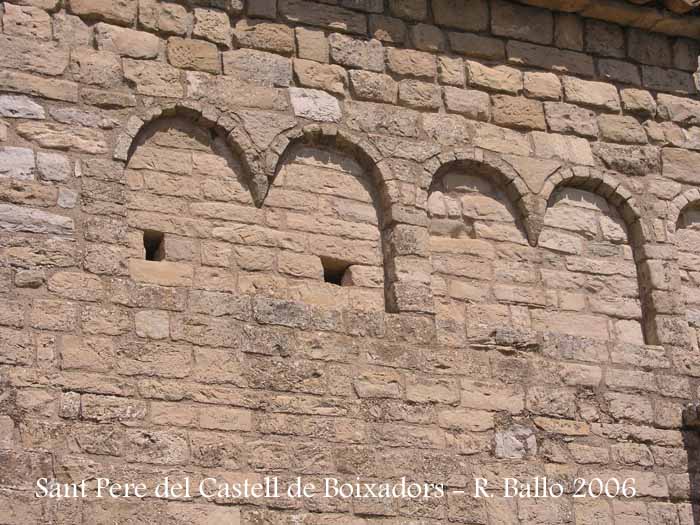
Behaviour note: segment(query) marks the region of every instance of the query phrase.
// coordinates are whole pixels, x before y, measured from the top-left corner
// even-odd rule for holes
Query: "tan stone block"
[[[559,77],[551,73],[533,72],[525,72],[523,77],[524,85],[524,94],[528,97],[545,100],[560,100],[562,95],[562,89]]]
[[[535,153],[538,157],[553,158],[573,162],[577,164],[590,165],[594,164],[593,157],[589,143],[585,139],[555,134],[550,134],[536,131],[531,134],[534,143]]]
[[[281,251],[278,257],[278,268],[280,272],[291,275],[295,277],[302,277],[319,280],[323,279],[323,269],[320,258],[315,256],[294,253],[286,251]]]
[[[129,59],[123,59],[124,74],[125,78],[131,82],[135,83],[137,92],[142,95],[174,97],[178,98],[184,95],[183,87],[180,83],[180,71],[166,64],[150,61],[140,61]]]
[[[620,109],[620,99],[615,85],[600,82],[586,81],[573,77],[565,76],[562,80],[564,90],[565,100],[572,103],[586,105],[590,106],[611,112],[618,112]]]
[[[645,144],[647,140],[645,131],[639,123],[634,117],[614,115],[602,115],[598,117],[598,123],[600,130],[602,139],[607,141],[634,144]]]
[[[17,134],[45,148],[67,150],[91,154],[103,154],[107,152],[107,146],[102,132],[95,129],[50,123],[26,122],[17,126]]]
[[[158,56],[160,49],[160,39],[156,36],[145,32],[111,25],[104,23],[98,23],[95,27],[95,37],[99,51],[106,51],[132,58],[142,59],[153,58]]]
[[[144,310],[136,313],[134,318],[136,334],[140,337],[152,339],[163,339],[168,338],[170,334],[169,321],[169,316],[167,312],[155,310]]]
[[[160,3],[155,0],[139,0],[139,22],[146,28],[156,31],[161,31],[167,34],[183,35],[187,32],[188,18],[187,10],[183,6],[173,3],[166,2]]]
[[[445,51],[446,47],[446,39],[444,34],[438,27],[431,25],[421,23],[411,27],[411,39],[414,47],[417,49],[422,51],[437,52]]]
[[[620,93],[621,95],[622,107],[624,111],[635,114],[641,117],[653,117],[656,113],[657,108],[656,103],[652,95],[648,91],[629,88],[627,89],[622,89]]]
[[[191,266],[183,263],[179,263],[164,261],[151,261],[132,259],[129,262],[129,276],[136,281],[146,283],[167,286],[190,286],[192,283],[193,271]]]
[[[229,47],[231,43],[231,30],[229,18],[227,13],[214,9],[194,8],[194,21],[193,36],[199,37],[224,46]]]
[[[100,301],[103,297],[104,291],[104,287],[100,279],[93,275],[76,272],[57,272],[50,277],[47,284],[48,289],[52,292],[62,297],[75,300],[84,301]]]
[[[452,430],[457,430],[473,432],[481,432],[493,429],[495,425],[494,413],[481,410],[477,410],[460,408],[443,410],[438,413],[438,423],[440,427]]]
[[[297,80],[301,86],[320,89],[343,96],[347,82],[347,73],[345,69],[337,65],[328,65],[308,60],[298,59],[294,59],[294,73]]]
[[[177,68],[190,69],[215,73],[221,73],[221,66],[218,49],[216,45],[205,41],[193,39],[185,39],[178,37],[172,37],[168,39],[167,51],[168,61]]]
[[[0,71],[0,89],[5,91],[22,93],[30,95],[38,96],[54,100],[61,100],[71,102],[77,101],[78,95],[78,88],[77,84],[67,81],[51,79],[51,80],[23,73],[18,73],[7,71]]]
[[[52,35],[51,22],[50,16],[43,10],[37,7],[29,6],[19,6],[8,3],[4,5],[4,13],[2,20],[5,34],[16,36],[23,36],[45,40],[50,40]]]
[[[541,102],[528,99],[521,97],[514,97],[503,95],[492,96],[492,115],[494,124],[517,128],[546,130],[546,126],[543,107]]]
[[[399,82],[399,103],[412,108],[421,109],[438,109],[441,104],[441,91],[439,87],[430,83],[413,80],[403,80]]]
[[[402,392],[402,381],[399,373],[392,371],[366,371],[358,374],[358,377],[353,380],[353,386],[357,395],[361,398],[389,398],[397,399],[401,398]]]
[[[325,63],[329,62],[330,54],[329,44],[324,32],[320,30],[309,29],[304,27],[296,27],[295,31],[297,54],[300,59],[313,60],[317,62]]]
[[[461,399],[461,406],[483,410],[506,411],[516,415],[524,410],[524,393],[520,387],[515,385],[507,386],[493,382],[477,381],[464,378],[461,381],[462,394]]]
[[[136,19],[137,9],[137,0],[71,0],[68,7],[72,13],[89,18],[95,18],[124,25],[132,25]]]
[[[670,120],[682,125],[700,125],[700,102],[692,99],[659,93],[657,97],[659,117],[664,120]]]
[[[433,80],[437,77],[437,66],[435,56],[428,53],[406,49],[389,48],[387,51],[387,66],[390,71],[396,74],[401,75],[424,79]]]
[[[552,131],[559,133],[572,133],[585,137],[598,138],[598,123],[596,119],[596,114],[592,111],[572,104],[553,102],[546,102],[544,105],[547,123]]]
[[[30,314],[30,323],[32,327],[39,329],[62,331],[70,331],[74,329],[76,325],[77,315],[77,305],[68,301],[45,299],[37,299],[33,302]]]
[[[199,425],[205,429],[233,431],[253,431],[253,423],[252,412],[248,410],[224,407],[216,407],[210,406],[200,412],[199,421]]]
[[[0,35],[0,46],[3,50],[3,67],[53,76],[62,75],[68,67],[69,59],[69,48],[53,42],[42,42],[28,38]]]
[[[255,23],[244,19],[237,22],[233,30],[234,41],[241,47],[248,47],[285,55],[291,55],[294,51],[294,33],[292,29],[284,25],[264,22]],[[314,31],[304,30],[306,33],[314,34]]]
[[[465,70],[463,60],[457,57],[438,56],[438,79],[441,84],[446,84],[451,86],[464,87],[465,83]]]
[[[357,99],[388,103],[392,104],[397,102],[398,84],[390,76],[361,70],[353,70],[349,72],[350,78],[350,83],[353,94]]]
[[[238,49],[233,51],[227,51],[222,54],[224,74],[236,77],[236,81],[248,82],[268,87],[279,86],[285,87],[289,86],[292,79],[292,67],[290,59],[274,54],[261,51],[246,49]]]
[[[493,91],[517,94],[523,89],[523,79],[521,71],[505,66],[498,66],[491,68],[474,61],[466,61],[467,81],[470,86],[476,87]]]
[[[378,72],[383,72],[384,68],[384,50],[382,44],[377,40],[362,40],[337,33],[333,33],[327,38],[330,46],[330,55],[334,62],[347,67],[363,69]]]
[[[491,113],[491,106],[489,94],[480,91],[472,90],[465,90],[447,86],[443,88],[445,105],[448,111],[462,114],[471,119],[476,120],[489,121]]]
[[[427,17],[427,6],[428,0],[389,0],[389,8],[391,13],[395,16],[402,18],[406,18],[410,20],[421,21]]]

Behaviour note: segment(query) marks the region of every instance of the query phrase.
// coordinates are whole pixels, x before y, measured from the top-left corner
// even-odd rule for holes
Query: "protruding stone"
[[[337,100],[332,96],[322,91],[313,89],[291,88],[289,90],[293,110],[296,116],[316,121],[333,122],[338,122],[341,118],[341,114],[340,107]]]

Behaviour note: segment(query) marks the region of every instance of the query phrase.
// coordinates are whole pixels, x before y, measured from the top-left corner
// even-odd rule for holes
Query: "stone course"
[[[543,0],[237,0],[177,3],[154,0],[31,0],[0,3],[0,523],[242,523],[289,524],[692,523],[698,442],[685,406],[698,403],[700,368],[700,103],[695,82],[700,19],[692,1],[606,2]],[[636,479],[639,498],[580,501],[567,494],[554,502],[449,496],[435,501],[318,499],[177,501],[155,498],[123,504],[91,498],[67,502],[35,499],[32,480],[43,475],[67,482],[103,475],[129,481],[185,475],[194,477],[306,479],[438,481],[470,493],[473,477],[542,476],[570,482],[574,477]]]

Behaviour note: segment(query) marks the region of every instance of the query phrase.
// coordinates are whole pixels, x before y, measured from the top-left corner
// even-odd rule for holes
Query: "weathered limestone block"
[[[23,73],[18,73],[6,71],[0,71],[0,89],[7,91],[21,93],[43,97],[54,100],[59,100],[71,102],[76,102],[78,98],[78,88],[76,83],[60,80],[51,80]]]
[[[38,42],[34,40],[25,38],[0,35],[0,47],[3,51],[3,67],[54,76],[62,75],[68,67],[69,59],[69,48],[52,42]]]
[[[128,26],[135,22],[137,13],[137,0],[70,0],[68,7],[71,12],[82,17],[93,18]]]
[[[602,115],[598,117],[598,122],[603,140],[631,144],[645,144],[647,140],[645,131],[639,123],[634,117],[615,115]]]
[[[654,117],[657,111],[657,105],[652,95],[648,91],[628,88],[621,90],[622,107],[624,111],[644,117]],[[667,95],[659,95],[663,97]]]
[[[289,86],[292,79],[292,67],[290,59],[266,52],[246,49],[241,49],[226,52],[222,54],[224,74],[234,76],[243,81],[269,87],[278,86],[285,87]]]
[[[148,29],[155,31],[160,31],[166,34],[184,35],[187,31],[188,25],[188,14],[186,9],[182,6],[174,3],[166,2],[161,3],[156,0],[139,0],[139,23]]]
[[[437,65],[435,56],[428,53],[406,49],[389,48],[387,51],[387,66],[390,71],[396,74],[408,76],[421,79],[434,80],[437,75]]]
[[[546,126],[543,106],[541,102],[520,97],[513,97],[505,95],[496,95],[492,97],[492,110],[493,122],[498,125],[526,129],[534,129],[545,130]]]
[[[461,89],[447,86],[443,88],[445,105],[447,110],[451,112],[463,114],[468,118],[475,120],[488,121],[491,113],[491,107],[490,98],[487,93],[481,91]]]
[[[642,66],[642,83],[645,88],[660,91],[664,91],[683,94],[695,94],[697,91],[692,75],[686,72],[673,69],[668,69],[652,66]]]
[[[4,5],[4,13],[2,20],[5,34],[9,35],[30,37],[45,40],[50,40],[52,35],[51,23],[51,19],[47,12],[37,7],[29,6],[19,6],[8,3]]]
[[[345,69],[337,65],[322,64],[312,61],[300,59],[294,59],[293,63],[294,67],[294,74],[300,86],[321,89],[342,96],[344,95],[347,82],[347,73]]]
[[[306,59],[324,63],[329,62],[330,54],[329,47],[329,43],[323,31],[310,29],[302,27],[296,27],[295,33],[297,52],[297,56],[302,59]]]
[[[620,100],[617,90],[614,85],[599,82],[587,81],[565,75],[562,80],[564,91],[565,101],[590,106],[612,112],[618,112],[620,109]]]
[[[638,86],[642,84],[642,76],[641,78],[639,67],[635,64],[615,59],[604,59],[602,58],[598,60],[598,70],[602,79]]]
[[[427,15],[428,0],[389,0],[389,7],[391,14],[398,17],[416,21],[424,21]]]
[[[136,84],[136,89],[139,94],[152,96],[175,97],[182,97],[184,93],[183,88],[180,82],[180,71],[166,64],[149,61],[141,61],[129,59],[123,59],[124,77],[128,80]]]
[[[95,38],[99,50],[103,51],[107,51],[131,58],[140,59],[156,58],[160,50],[160,39],[156,36],[146,32],[129,29],[111,25],[104,23],[98,23],[95,27]]]
[[[332,96],[322,91],[311,89],[291,88],[289,89],[292,106],[296,116],[316,121],[337,122],[341,119],[341,111],[337,100]]]
[[[690,99],[664,94],[659,94],[657,98],[658,106],[658,114],[661,119],[668,120],[683,125],[700,125],[700,102]]]
[[[536,155],[540,157],[549,158],[554,158],[578,164],[589,165],[594,165],[593,157],[589,143],[585,139],[581,138],[535,131],[531,134],[533,141]]]
[[[647,146],[626,146],[602,143],[598,143],[595,148],[595,153],[603,162],[607,168],[624,173],[632,175],[644,176],[650,173],[657,173],[660,169],[660,161],[658,148]]]
[[[25,122],[17,126],[17,133],[28,140],[35,141],[39,146],[52,149],[71,150],[84,153],[95,154],[103,154],[109,151],[102,132],[91,128],[78,128],[74,126],[67,126],[62,124]]]
[[[168,61],[177,68],[198,70],[217,74],[221,72],[221,67],[218,49],[216,45],[212,43],[193,39],[185,39],[178,37],[170,37],[168,41],[167,49]]]
[[[214,9],[194,8],[194,22],[193,35],[227,47],[231,46],[231,30],[229,18],[227,13]]]
[[[109,88],[119,86],[122,82],[123,75],[121,63],[119,56],[110,52],[93,51],[85,48],[81,49],[73,50],[71,54],[71,65],[70,67],[74,80],[104,88]]]
[[[462,59],[458,57],[449,57],[443,56],[438,58],[438,79],[439,83],[458,87],[464,87],[466,78],[464,65]]]
[[[528,97],[545,100],[560,100],[562,95],[561,83],[558,77],[551,73],[525,72],[523,79],[524,94]]]
[[[77,16],[71,15],[62,11],[53,15],[53,34],[55,39],[63,45],[72,47],[85,46],[89,45],[91,36],[89,26]]]
[[[476,62],[466,60],[467,81],[470,86],[476,87],[488,90],[513,94],[517,94],[522,90],[523,84],[522,72],[507,66],[497,66],[493,68],[488,67]]]
[[[700,173],[697,168],[700,157],[700,153],[677,148],[662,148],[663,176],[677,181],[692,184],[697,184],[700,179]]]
[[[294,33],[292,29],[284,25],[261,22],[252,22],[245,20],[241,20],[235,26],[233,30],[234,41],[241,47],[249,47],[253,48],[285,55],[291,55],[294,51]]]
[[[391,104],[395,103],[397,99],[398,87],[398,83],[388,75],[359,70],[352,70],[349,72],[350,82],[350,86],[354,97],[360,100],[365,100],[377,102],[383,102]]]
[[[425,109],[439,109],[441,102],[441,92],[439,87],[429,83],[416,80],[402,80],[399,84],[399,103],[412,108]]]
[[[546,102],[544,105],[547,123],[552,131],[563,133],[573,133],[584,137],[597,138],[598,134],[598,125],[596,119],[596,115],[593,111],[571,104],[555,102]]]

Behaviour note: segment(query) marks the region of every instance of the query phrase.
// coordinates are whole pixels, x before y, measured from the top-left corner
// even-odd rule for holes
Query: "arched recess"
[[[544,305],[544,298],[536,290],[539,255],[528,241],[527,224],[529,213],[526,203],[527,195],[524,185],[512,168],[478,150],[468,150],[443,163],[434,175],[428,193],[428,213],[432,275],[431,285],[435,303],[437,331],[443,343],[457,345],[490,340],[507,331],[526,344],[530,329],[528,304]]]
[[[400,312],[389,293],[394,279],[389,237],[395,224],[391,219],[391,203],[379,156],[370,145],[332,126],[309,125],[283,134],[274,141],[266,156],[266,172],[269,178],[269,190],[264,199],[263,210],[276,216],[279,224],[289,239],[288,245],[278,255],[278,270],[292,299],[344,309]]]
[[[542,284],[551,304],[541,312],[533,312],[533,323],[536,329],[621,343],[645,344],[653,324],[650,318],[651,291],[644,285],[643,268],[646,263],[642,255],[645,238],[641,217],[633,195],[609,174],[594,169],[565,169],[552,176],[545,184],[540,196],[547,203],[542,230],[538,238],[538,245],[546,255],[542,269]]]
[[[217,148],[222,155],[235,157],[242,167],[240,176],[245,180],[256,206],[260,206],[268,188],[268,181],[258,152],[242,143],[240,139],[245,133],[241,131],[243,127],[235,115],[222,113],[212,106],[192,102],[182,101],[176,103],[151,107],[140,116],[134,115],[128,121],[123,131],[117,138],[113,158],[128,163],[136,149],[156,122],[162,119],[179,119],[191,121],[193,125],[209,131],[218,137]]]
[[[681,194],[672,201],[669,217],[670,229],[677,251],[678,281],[671,284],[674,289],[681,291],[685,316],[689,329],[688,333],[692,347],[696,351],[700,350],[699,340],[700,336],[700,190],[692,189]]]
[[[130,245],[129,272],[133,280],[150,284],[190,287],[194,289],[224,292],[240,292],[239,275],[252,258],[250,253],[273,235],[265,226],[267,222],[264,212],[257,208],[250,186],[249,172],[239,156],[232,151],[228,132],[211,118],[191,109],[177,107],[149,120],[138,128],[127,150],[124,200]]]

